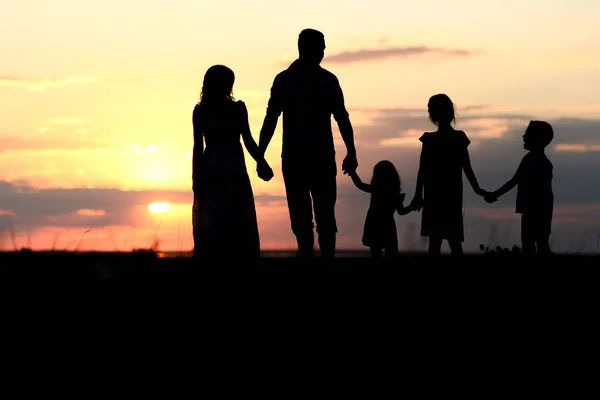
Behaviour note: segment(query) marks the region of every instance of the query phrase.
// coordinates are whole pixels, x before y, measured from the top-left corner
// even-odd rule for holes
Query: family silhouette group
[[[192,119],[194,135],[192,185],[194,195],[192,221],[195,257],[242,258],[260,258],[260,240],[253,192],[246,166],[242,141],[248,153],[256,162],[256,171],[259,178],[267,182],[275,175],[264,156],[282,114],[283,126],[281,164],[292,231],[296,238],[299,258],[315,258],[315,229],[321,258],[335,258],[337,228],[335,210],[337,191],[337,173],[331,117],[336,121],[346,149],[341,168],[358,189],[370,194],[370,203],[365,220],[362,241],[374,258],[393,258],[399,253],[395,216],[422,211],[421,235],[429,238],[428,255],[440,255],[443,240],[447,240],[452,256],[462,255],[464,238],[463,213],[463,171],[475,193],[491,204],[517,185],[516,212],[521,214],[521,244],[523,254],[551,254],[549,243],[554,199],[552,188],[553,166],[545,154],[545,148],[554,138],[552,126],[544,121],[531,121],[523,136],[523,146],[527,151],[513,177],[492,193],[481,188],[471,165],[468,147],[470,142],[464,131],[455,129],[455,106],[446,94],[433,94],[427,105],[430,121],[438,128],[419,137],[422,144],[415,193],[409,204],[405,206],[400,175],[392,162],[384,159],[375,165],[369,183],[363,182],[356,172],[358,165],[353,129],[337,76],[320,66],[326,46],[323,33],[313,29],[305,29],[298,35],[299,56],[288,68],[276,75],[271,88],[266,113],[257,144],[251,133],[246,105],[233,97],[234,72],[226,66],[214,65],[206,71],[199,101],[193,111]]]

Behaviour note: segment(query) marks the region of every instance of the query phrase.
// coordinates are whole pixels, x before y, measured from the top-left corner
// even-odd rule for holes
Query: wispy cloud
[[[0,76],[0,86],[17,87],[32,91],[41,91],[49,89],[64,87],[84,83],[94,82],[98,78],[90,76],[75,76],[63,78],[25,78],[6,76]]]
[[[337,53],[325,57],[324,63],[337,63],[341,64],[354,63],[369,61],[377,61],[385,59],[398,58],[404,58],[427,55],[438,55],[446,57],[464,57],[473,55],[477,52],[463,49],[448,49],[423,46],[403,46],[401,47],[373,48],[366,48],[355,50],[350,50]]]
[[[600,151],[600,145],[586,144],[576,144],[560,143],[555,145],[554,149],[558,151],[581,152],[589,152],[587,151],[595,152]]]
[[[82,155],[92,152],[101,154],[118,152],[125,153],[153,153],[160,150],[159,146],[147,144],[141,144],[123,141],[98,138],[86,138],[84,132],[79,132],[79,136],[62,139],[53,137],[41,136],[30,138],[26,138],[11,136],[3,136],[0,148],[0,157],[5,157],[8,155],[16,155],[20,154],[35,155],[77,154]]]

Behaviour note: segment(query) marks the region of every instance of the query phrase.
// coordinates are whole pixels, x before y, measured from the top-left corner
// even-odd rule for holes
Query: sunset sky
[[[253,135],[257,141],[273,78],[296,58],[298,32],[309,27],[324,32],[327,47],[323,67],[334,73],[340,81],[354,128],[361,177],[367,181],[376,162],[387,158],[397,166],[409,201],[413,194],[422,132],[435,129],[427,119],[427,98],[436,93],[447,93],[457,105],[457,128],[463,129],[472,141],[470,152],[475,172],[483,189],[494,190],[511,177],[524,153],[521,136],[530,119],[548,120],[555,128],[555,139],[546,152],[554,165],[555,206],[552,241],[555,252],[597,251],[600,228],[600,73],[600,3],[596,0],[417,0],[273,1],[123,0],[0,0],[0,248],[129,250],[149,247],[157,236],[162,250],[191,250],[191,153],[193,143],[191,117],[207,67],[224,63],[236,72],[234,95],[248,105]],[[277,175],[267,184],[256,177],[254,161],[246,158],[256,200],[262,249],[294,249],[280,169],[281,120],[266,157]],[[465,178],[465,250],[476,250],[480,243],[507,246],[520,243],[520,217],[514,213],[515,190],[491,206],[475,196]],[[359,248],[369,198],[338,172],[338,248]],[[419,234],[421,213],[396,217],[401,250],[424,248]],[[346,152],[334,123],[339,166]]]

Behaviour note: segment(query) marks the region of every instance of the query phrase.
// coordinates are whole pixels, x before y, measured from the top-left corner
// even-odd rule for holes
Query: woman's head
[[[429,99],[428,106],[428,111],[430,120],[437,126],[450,124],[455,121],[455,112],[454,105],[450,98],[445,94],[436,94]]]
[[[383,190],[395,193],[400,193],[401,187],[401,179],[393,163],[387,160],[384,160],[377,163],[374,168],[371,184],[373,188],[377,191]]]
[[[205,74],[200,98],[201,102],[206,101],[234,100],[233,95],[233,86],[235,79],[234,72],[229,68],[223,65],[214,65],[207,70]]]

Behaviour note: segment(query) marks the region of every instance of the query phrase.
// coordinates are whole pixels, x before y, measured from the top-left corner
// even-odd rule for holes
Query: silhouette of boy
[[[312,257],[314,244],[313,221],[313,207],[321,256],[329,258],[334,257],[337,231],[335,209],[337,192],[336,183],[337,170],[331,121],[332,114],[335,119],[348,153],[342,163],[342,169],[345,174],[356,171],[357,163],[352,126],[344,102],[342,90],[336,76],[320,66],[325,51],[325,39],[322,33],[313,29],[305,29],[299,34],[298,43],[299,57],[288,68],[277,75],[271,88],[270,97],[259,140],[260,151],[264,154],[274,133],[279,117],[283,112],[282,169],[292,230],[296,237],[300,257]],[[264,172],[259,168],[257,172],[261,178]]]
[[[552,142],[554,134],[552,126],[548,122],[532,120],[529,124],[523,137],[523,148],[529,151],[523,158],[514,176],[499,189],[485,197],[486,202],[491,203],[518,185],[515,212],[521,214],[521,237],[523,253],[531,254],[536,252],[536,245],[538,254],[550,254],[549,239],[551,232],[551,227],[554,197],[552,188],[553,166],[545,153],[545,148]]]

